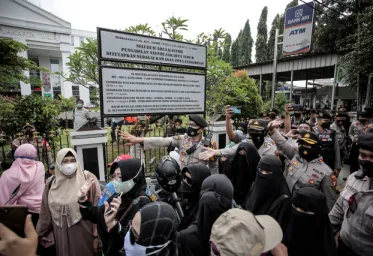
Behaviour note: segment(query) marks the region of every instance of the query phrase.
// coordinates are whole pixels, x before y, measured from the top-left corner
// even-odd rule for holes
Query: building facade
[[[55,98],[60,94],[67,98],[73,96],[83,99],[86,105],[90,106],[89,88],[66,81],[60,75],[52,74],[56,72],[61,72],[68,76],[70,72],[68,67],[69,57],[84,40],[97,38],[96,32],[92,32],[72,29],[70,23],[39,7],[37,1],[13,0],[0,0],[0,38],[10,38],[26,45],[29,49],[21,53],[22,56],[34,61],[38,66],[46,68],[52,71],[50,74],[36,71],[24,72],[28,76],[36,76],[41,78],[43,86],[39,87],[32,84],[26,84],[20,81],[20,90],[13,90],[13,94],[29,95],[32,93],[37,93],[43,96]]]

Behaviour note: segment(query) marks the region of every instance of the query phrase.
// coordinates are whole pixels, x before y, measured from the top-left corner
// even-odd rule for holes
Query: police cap
[[[305,143],[311,145],[316,145],[320,143],[319,141],[319,137],[314,133],[305,131],[300,131],[301,138],[298,139],[298,143]]]
[[[204,118],[197,114],[190,114],[189,117],[190,120],[193,121],[198,125],[202,127],[208,127],[208,123],[207,122]]]
[[[277,109],[275,108],[270,108],[268,112],[269,113],[273,112],[277,114],[279,113]]]
[[[369,132],[367,133],[363,133],[362,131],[358,137],[358,143],[361,149],[367,150],[373,152],[373,133]]]
[[[33,130],[35,129],[35,127],[29,123],[26,123],[23,127],[24,130],[28,129]]]
[[[335,117],[340,118],[346,118],[347,117],[347,113],[343,111],[337,111],[335,115]]]
[[[324,111],[322,111],[318,114],[318,118],[321,119],[327,119],[331,120],[332,118],[332,117],[328,111],[322,110]]]
[[[369,119],[372,117],[372,114],[368,112],[362,111],[364,112],[358,112],[358,117]]]
[[[250,122],[252,123],[249,123],[248,128],[248,129],[253,130],[261,131],[266,130],[267,126],[267,122],[265,120],[259,119],[255,119]]]
[[[373,114],[373,107],[365,107],[364,109],[365,111],[370,113]]]

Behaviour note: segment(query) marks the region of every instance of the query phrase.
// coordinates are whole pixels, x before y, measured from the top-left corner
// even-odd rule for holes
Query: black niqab
[[[206,256],[210,256],[210,249],[209,242],[211,231],[213,224],[220,215],[232,207],[233,191],[233,186],[227,177],[222,174],[214,174],[207,178],[202,185],[198,214],[196,222],[187,229],[180,232],[181,249],[184,256],[192,256],[197,255]]]
[[[202,184],[205,179],[211,175],[209,169],[206,165],[202,164],[193,164],[189,165],[182,170],[183,174],[188,171],[191,175],[191,184],[186,184],[183,180],[183,185],[181,190],[182,192],[182,197],[187,199],[186,205],[184,209],[184,216],[181,220],[178,230],[183,230],[190,226],[196,219],[198,211],[200,193]]]
[[[257,167],[260,157],[255,146],[248,142],[243,142],[238,146],[236,153],[232,162],[231,168],[227,168],[226,176],[231,180],[234,188],[234,199],[238,205],[243,203],[247,196],[251,186],[255,179],[256,175]],[[244,150],[246,154],[244,155],[239,154],[240,150]]]
[[[288,249],[289,256],[296,256],[300,255],[305,256],[312,256],[316,255],[321,256],[336,256],[337,254],[336,246],[328,214],[326,199],[323,193],[311,187],[305,187],[296,191],[291,199],[292,203],[291,217],[287,231],[285,232],[283,242]],[[313,214],[309,214],[300,212],[294,208],[298,207],[306,211],[315,213]]]
[[[176,232],[177,220],[175,211],[169,204],[162,202],[154,202],[146,205],[140,209],[141,219],[141,224],[140,231],[138,239],[136,243],[145,246],[155,246],[162,245],[166,243],[171,240],[172,241],[169,245],[159,252],[153,255],[158,256],[172,256],[177,255],[178,250],[177,247],[177,230]],[[154,247],[156,248],[148,248],[145,253],[150,253],[159,249],[160,248]]]
[[[290,208],[291,204],[290,200],[291,194],[282,171],[282,163],[276,156],[270,155],[265,155],[260,159],[258,166],[258,170],[264,170],[271,173],[269,174],[264,174],[259,171],[257,173],[255,181],[244,205],[244,208],[256,215],[270,215],[278,222],[285,232],[288,221],[288,217],[290,213]]]

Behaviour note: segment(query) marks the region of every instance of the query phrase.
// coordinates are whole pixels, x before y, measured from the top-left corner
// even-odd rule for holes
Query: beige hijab
[[[79,222],[82,218],[78,202],[78,194],[80,189],[85,182],[85,178],[84,173],[80,165],[77,160],[77,171],[71,176],[65,176],[60,170],[62,161],[70,151],[76,159],[78,160],[76,152],[70,148],[64,148],[57,153],[55,171],[55,179],[49,191],[48,200],[49,208],[51,213],[52,219],[57,226],[62,227],[63,223],[62,218],[63,214],[67,216],[67,220],[68,228]]]

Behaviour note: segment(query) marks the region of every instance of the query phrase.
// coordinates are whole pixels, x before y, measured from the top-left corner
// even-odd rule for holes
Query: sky
[[[183,31],[184,38],[191,40],[195,39],[197,35],[203,32],[212,34],[215,29],[223,28],[227,32],[231,34],[233,40],[236,38],[240,30],[243,29],[246,20],[249,19],[251,28],[252,37],[255,43],[257,32],[257,27],[261,12],[265,5],[268,7],[268,13],[267,24],[268,32],[271,28],[271,24],[275,16],[284,12],[287,4],[292,0],[217,0],[213,1],[209,0],[187,0],[185,1],[159,0],[51,0],[29,0],[46,10],[71,23],[72,29],[77,29],[91,31],[96,31],[97,27],[113,29],[124,29],[131,26],[148,23],[156,33],[161,32],[161,23],[171,16],[180,17],[184,19],[188,19],[188,31]],[[299,86],[304,86],[305,82],[298,82],[294,83]],[[255,44],[253,50],[253,57],[255,53]]]
[[[209,0],[188,0],[184,1],[160,0],[80,0],[38,0],[41,7],[50,12],[71,23],[73,29],[78,29],[92,31],[96,31],[96,27],[100,27],[112,29],[122,29],[142,23],[147,23],[157,32],[161,32],[161,23],[171,16],[180,17],[184,19],[189,19],[188,24],[189,31],[183,33],[186,39],[195,39],[200,32],[211,33],[216,29],[222,28],[231,34],[234,40],[249,18],[253,38],[255,42],[257,31],[257,26],[262,9],[266,4],[268,7],[268,31],[270,30],[272,21],[277,13],[283,13],[290,0],[238,0],[228,1],[217,0],[213,1]]]

